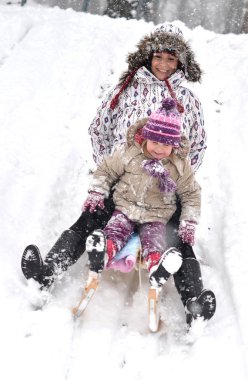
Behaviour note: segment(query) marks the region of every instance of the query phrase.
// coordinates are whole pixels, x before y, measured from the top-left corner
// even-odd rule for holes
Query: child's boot
[[[159,288],[163,286],[165,282],[169,279],[170,275],[176,273],[180,267],[182,263],[182,257],[180,251],[173,247],[174,248],[170,248],[161,255],[159,252],[155,252],[149,253],[146,259],[147,268],[149,272],[149,278],[151,286]]]
[[[105,267],[110,260],[115,256],[116,252],[116,248],[112,240],[107,239],[105,233],[101,230],[96,230],[90,235],[89,235],[86,241],[86,250],[88,254],[89,258],[89,263],[90,271],[98,273],[102,272]]]

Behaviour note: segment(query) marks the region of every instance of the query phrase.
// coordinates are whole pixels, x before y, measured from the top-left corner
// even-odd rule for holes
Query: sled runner
[[[74,308],[73,307],[72,312],[73,314],[75,319],[81,316],[88,305],[96,290],[99,284],[99,274],[92,272],[91,272],[88,277],[87,283],[85,288],[84,289],[83,293],[78,305]]]
[[[89,273],[85,288],[84,288],[82,296],[77,306],[71,310],[73,314],[75,319],[81,317],[95,293],[100,282],[100,278],[101,274],[89,271]],[[145,266],[142,259],[140,245],[140,240],[138,234],[134,233],[129,240],[127,244],[123,248],[114,258],[108,267],[111,268],[115,266],[113,265],[119,261],[124,260],[131,255],[135,257],[136,265],[136,270],[139,265],[144,270]],[[150,287],[148,294],[148,324],[150,331],[155,332],[159,329],[159,323],[160,319],[158,311],[158,300],[159,290],[154,288],[155,287]]]
[[[158,301],[159,291],[161,290],[154,288],[150,287],[148,294],[148,325],[151,332],[157,332],[159,328],[160,320],[160,316],[158,308]]]

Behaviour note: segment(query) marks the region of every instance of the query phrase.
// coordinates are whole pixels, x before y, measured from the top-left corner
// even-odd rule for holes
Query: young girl
[[[104,207],[104,197],[108,197],[113,184],[115,184],[113,198],[115,206],[115,211],[104,229],[95,231],[87,238],[86,249],[89,254],[90,270],[98,273],[102,271],[104,267],[125,245],[136,227],[138,228],[142,249],[142,253],[148,269],[151,285],[157,287],[161,287],[169,277],[171,273],[175,273],[181,265],[182,261],[180,252],[173,248],[167,250],[166,233],[166,224],[176,210],[176,193],[179,197],[182,205],[181,219],[179,234],[184,241],[192,245],[194,244],[194,228],[198,221],[200,213],[200,188],[194,178],[192,169],[185,151],[185,138],[183,150],[180,144],[181,117],[176,108],[176,103],[171,97],[162,101],[162,106],[147,119],[142,119],[129,128],[127,135],[127,145],[115,151],[113,155],[105,159],[94,173],[92,182],[89,189],[89,195],[83,207],[93,212],[99,207]],[[167,264],[171,255],[178,255],[173,270]]]
[[[160,106],[163,99],[169,96],[176,100],[178,111],[182,113],[181,132],[188,138],[190,146],[189,156],[192,168],[194,172],[201,164],[206,147],[206,135],[201,104],[198,98],[186,87],[182,85],[182,81],[197,82],[201,80],[201,69],[188,42],[184,38],[180,29],[172,24],[165,23],[156,27],[153,32],[140,40],[135,51],[128,55],[128,67],[121,77],[119,83],[107,94],[98,110],[89,130],[91,136],[94,158],[98,164],[111,153],[118,144],[125,142],[127,129],[139,119],[147,117]],[[64,231],[43,260],[37,246],[29,245],[24,251],[22,258],[22,271],[27,279],[32,278],[40,283],[42,287],[49,287],[61,271],[66,271],[69,266],[76,262],[85,250],[86,237],[94,230],[98,228],[104,228],[113,212],[115,206],[111,196],[104,199],[104,209],[98,207],[96,211],[92,213],[88,210],[84,211],[76,222],[68,229]],[[201,300],[203,289],[202,277],[199,263],[196,259],[192,247],[186,243],[174,232],[178,230],[181,205],[178,201],[176,211],[167,225],[167,237],[168,245],[177,247],[182,252],[183,262],[181,268],[174,276],[175,284],[184,305],[187,310],[187,320],[191,319],[187,306],[192,299]]]

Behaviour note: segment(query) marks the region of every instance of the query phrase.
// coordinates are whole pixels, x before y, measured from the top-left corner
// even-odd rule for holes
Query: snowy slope
[[[245,241],[247,226],[247,213],[244,165],[246,161],[248,112],[245,103],[248,92],[247,65],[248,35],[220,35],[198,28],[192,31],[179,23],[192,44],[205,73],[202,84],[191,87],[200,97],[204,106],[208,136],[208,149],[204,163],[197,176],[203,188],[203,206],[201,223],[197,231],[196,253],[201,262],[205,286],[213,289],[217,296],[217,312],[200,337],[195,341],[185,334],[184,312],[172,281],[168,283],[163,295],[162,308],[164,323],[160,332],[156,334],[148,333],[146,321],[146,275],[142,272],[140,281],[137,272],[126,275],[110,272],[105,273],[99,290],[81,322],[74,325],[70,311],[80,296],[86,273],[84,256],[57,284],[52,295],[40,295],[32,280],[28,285],[20,270],[20,260],[23,249],[29,243],[36,243],[44,256],[61,232],[72,224],[80,214],[80,209],[87,190],[89,170],[92,166],[90,141],[87,130],[104,90],[114,83],[125,66],[125,56],[142,36],[154,27],[142,21],[113,20],[103,17],[35,6],[17,7],[0,6],[0,119],[1,137],[0,141],[1,205],[1,297],[3,301],[1,315],[2,379],[15,379],[80,380],[90,373],[93,380],[107,375],[108,379],[147,379],[173,376],[175,380],[201,378],[247,379],[248,347],[248,334],[247,319],[248,303],[246,295],[248,262]],[[49,301],[42,309],[38,307],[45,297]]]

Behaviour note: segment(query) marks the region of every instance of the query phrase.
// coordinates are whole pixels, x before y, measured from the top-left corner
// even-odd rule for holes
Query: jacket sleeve
[[[207,139],[206,131],[204,127],[204,117],[201,103],[197,97],[189,90],[189,96],[186,107],[186,116],[189,127],[189,139],[191,143],[190,150],[190,155],[189,153],[192,168],[195,173],[198,169],[202,163],[205,152],[207,147],[206,143]]]
[[[189,160],[185,160],[184,171],[182,175],[177,182],[177,193],[180,199],[182,208],[180,220],[189,220],[194,222],[199,223],[201,208],[201,190],[200,186],[196,180]]]
[[[112,187],[124,173],[125,169],[125,162],[124,158],[125,152],[125,147],[123,146],[117,151],[116,151],[110,156],[104,159],[93,174],[93,177],[89,187],[89,192],[94,191],[98,192],[102,194],[107,198]]]
[[[89,127],[88,131],[91,137],[91,140],[93,152],[93,158],[96,163],[99,164],[102,162],[103,158],[111,154],[111,151],[113,147],[114,137],[114,131],[116,127],[116,122],[115,124],[116,116],[116,110],[112,111],[110,104],[112,99],[117,91],[117,87],[115,87],[107,93],[107,94],[98,109],[95,117],[91,123]]]

